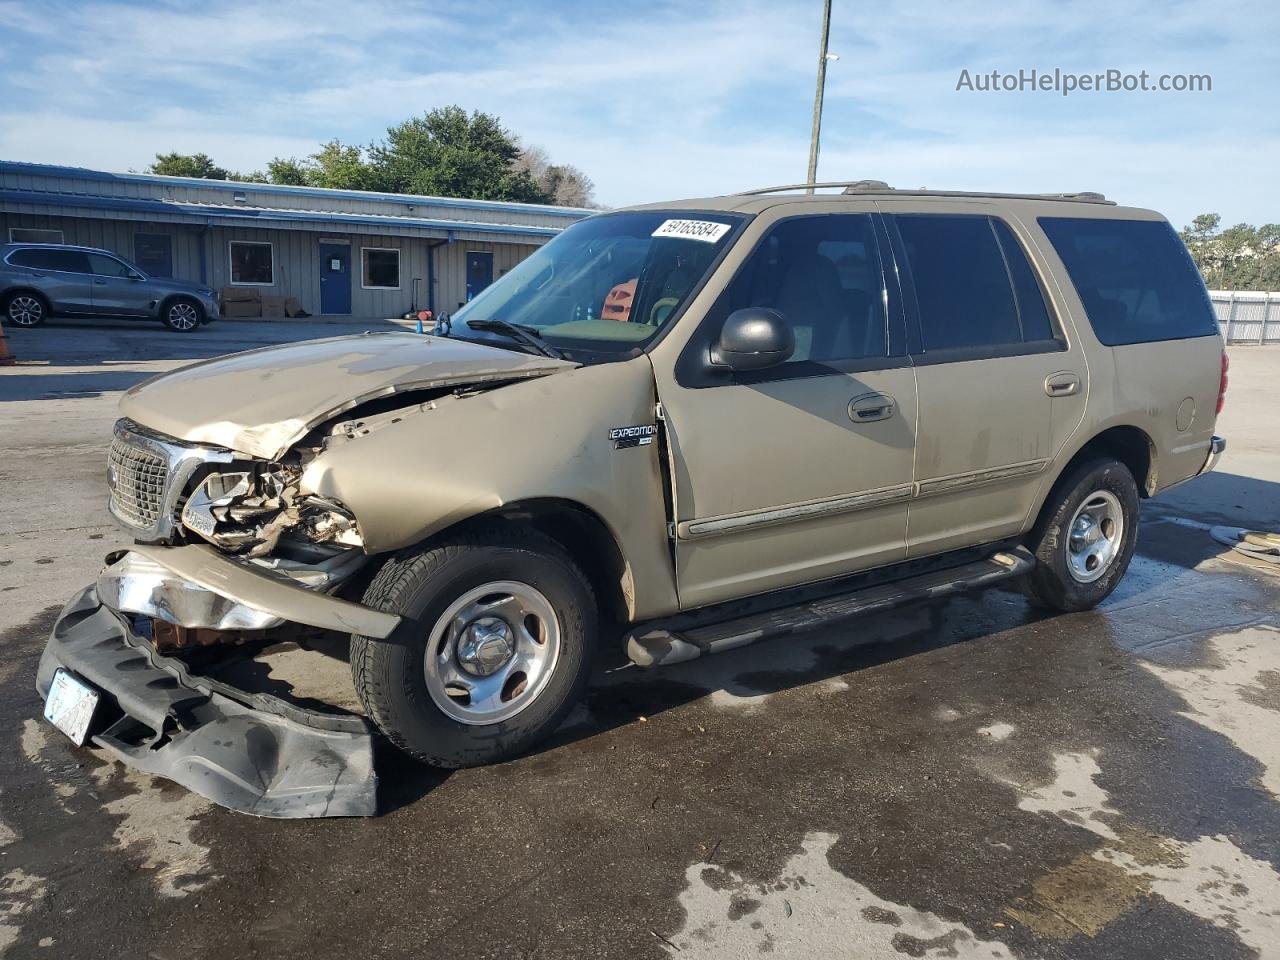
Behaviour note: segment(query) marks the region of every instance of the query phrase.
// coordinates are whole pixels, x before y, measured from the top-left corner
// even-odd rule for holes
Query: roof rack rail
[[[895,189],[883,181],[864,179],[865,180],[790,184],[740,191],[736,196],[755,196],[804,190],[843,188],[843,195],[865,195],[890,194],[900,196],[928,196],[1023,199],[1093,203],[1115,205],[1115,201],[1108,200],[1102,193],[1090,191],[1028,194],[920,189],[916,190]]]

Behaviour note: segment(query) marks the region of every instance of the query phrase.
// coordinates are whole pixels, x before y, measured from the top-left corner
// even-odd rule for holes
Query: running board
[[[710,624],[676,629],[665,628],[659,622],[643,626],[627,635],[626,651],[630,661],[643,668],[682,662],[871,613],[892,609],[912,602],[927,600],[988,586],[1029,572],[1037,563],[1031,553],[1021,546],[974,562],[774,610]]]

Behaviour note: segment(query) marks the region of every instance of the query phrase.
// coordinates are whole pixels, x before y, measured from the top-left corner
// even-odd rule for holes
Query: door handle
[[[889,418],[893,415],[896,405],[895,401],[890,395],[876,393],[860,396],[851,400],[848,407],[848,414],[851,420],[858,423],[884,420]]]
[[[106,279],[96,279],[93,281],[94,285],[106,285]]]
[[[1078,375],[1069,371],[1061,371],[1049,375],[1046,379],[1044,385],[1045,393],[1051,397],[1061,397],[1074,395],[1080,390],[1081,381]]]

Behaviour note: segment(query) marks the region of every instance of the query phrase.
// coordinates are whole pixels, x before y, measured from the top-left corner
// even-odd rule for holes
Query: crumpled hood
[[[337,337],[263,348],[193,364],[140,383],[125,393],[119,405],[123,415],[156,432],[188,442],[214,445],[269,460],[278,458],[313,427],[367,400],[405,391],[533,377],[575,368],[574,363],[460,340],[419,335],[405,331]]]

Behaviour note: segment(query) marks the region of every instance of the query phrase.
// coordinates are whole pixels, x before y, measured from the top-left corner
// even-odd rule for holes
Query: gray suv
[[[107,316],[158,319],[173,331],[190,332],[219,315],[217,293],[207,286],[180,280],[150,277],[132,263],[108,251],[90,247],[44,244],[7,244],[0,247],[0,305],[5,321],[18,327],[35,327],[51,316]]]

